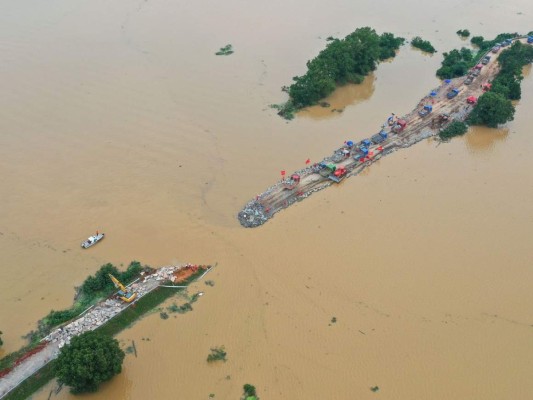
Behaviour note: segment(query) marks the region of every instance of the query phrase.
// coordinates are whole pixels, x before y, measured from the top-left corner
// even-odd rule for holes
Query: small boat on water
[[[96,235],[92,236],[91,236],[85,241],[81,243],[81,247],[86,249],[94,245],[104,238],[106,234],[102,233],[98,233],[97,231]]]

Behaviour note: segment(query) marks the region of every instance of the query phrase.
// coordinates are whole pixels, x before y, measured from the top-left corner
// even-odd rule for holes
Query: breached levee
[[[291,178],[278,182],[247,203],[237,215],[242,226],[252,228],[264,224],[278,212],[308,197],[315,192],[326,188],[348,177],[356,175],[379,159],[399,149],[409,147],[422,140],[434,136],[451,121],[464,121],[474,107],[466,101],[471,96],[478,98],[483,92],[483,84],[493,80],[499,70],[497,60],[499,53],[494,55],[488,64],[484,66],[471,85],[465,84],[465,76],[443,82],[439,87],[432,90],[431,94],[421,99],[415,109],[408,114],[396,119],[392,126],[385,126],[378,130],[379,133],[372,136],[373,140],[365,139],[358,143],[348,144],[334,151],[332,156],[326,157],[321,162],[295,172],[291,177],[296,174],[298,179],[296,183]],[[431,106],[430,113],[422,116],[418,113],[426,106]],[[446,96],[453,89],[458,89],[458,94],[451,99]],[[331,173],[324,172],[329,166]],[[345,157],[338,157],[341,153]],[[480,60],[486,55],[482,54]]]

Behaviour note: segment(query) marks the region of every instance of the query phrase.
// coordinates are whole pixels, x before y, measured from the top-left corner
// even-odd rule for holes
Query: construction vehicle
[[[490,90],[492,86],[492,84],[490,83],[484,83],[482,86],[482,90],[485,92]]]
[[[399,133],[403,131],[407,125],[407,123],[405,120],[401,119],[397,120],[395,125],[391,128],[392,132],[397,133]]]
[[[337,167],[336,168],[335,164],[327,164],[323,162],[319,163],[320,170],[318,172],[321,176],[326,178],[335,171]]]
[[[433,118],[431,126],[433,128],[437,127],[435,126],[441,127],[449,122],[451,119],[450,115],[446,113],[441,113],[435,118]]]
[[[447,96],[448,99],[451,99],[455,97],[459,94],[459,90],[455,88],[453,89],[449,92],[448,92],[446,96]]]
[[[432,111],[432,106],[430,105],[425,105],[422,110],[421,109],[418,113],[421,118],[425,117],[431,113]]]
[[[380,132],[376,134],[371,137],[371,141],[375,144],[377,144],[382,143],[386,138],[387,140],[387,132],[386,132],[382,130]]]
[[[300,182],[301,177],[297,174],[293,174],[288,180],[283,181],[283,183],[282,184],[284,189],[289,190],[293,190]]]
[[[328,176],[329,179],[337,183],[338,183],[344,179],[344,177],[346,177],[348,171],[347,170],[344,166],[342,166],[338,168],[337,167],[335,171]]]
[[[125,286],[116,278],[112,275],[108,274],[114,285],[118,289],[117,295],[120,299],[127,303],[131,303],[136,297],[137,294],[134,292],[129,292]]]
[[[474,96],[469,96],[466,101],[467,101],[468,104],[476,104],[477,102],[477,98]]]

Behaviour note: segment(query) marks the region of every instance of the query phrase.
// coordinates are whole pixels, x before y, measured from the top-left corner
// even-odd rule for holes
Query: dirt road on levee
[[[493,80],[499,71],[498,57],[500,52],[494,54],[489,51],[479,57],[479,64],[485,55],[490,55],[491,59],[486,65],[478,64],[480,68],[470,83],[465,76],[445,81],[429,95],[421,99],[410,113],[401,117],[393,117],[391,126],[387,124],[379,130],[380,134],[372,136],[373,141],[369,139],[353,144],[349,143],[333,152],[332,156],[325,157],[322,162],[294,172],[290,178],[276,183],[254,199],[248,202],[238,215],[239,222],[245,227],[256,227],[265,223],[277,213],[293,204],[306,198],[315,192],[323,189],[348,177],[356,175],[382,157],[399,149],[409,147],[422,140],[434,136],[451,121],[464,121],[474,107],[466,100],[472,97],[476,99],[484,93],[484,85]],[[418,114],[426,106],[430,106],[432,110],[425,117]],[[455,89],[459,93],[450,99],[447,94]],[[522,42],[526,43],[525,38],[516,38]]]

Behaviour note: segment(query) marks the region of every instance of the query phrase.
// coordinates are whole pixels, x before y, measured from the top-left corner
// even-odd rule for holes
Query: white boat
[[[85,241],[81,243],[81,247],[84,248],[88,248],[92,246],[97,243],[105,237],[105,234],[103,233],[97,233],[96,235],[92,236],[91,236]]]

